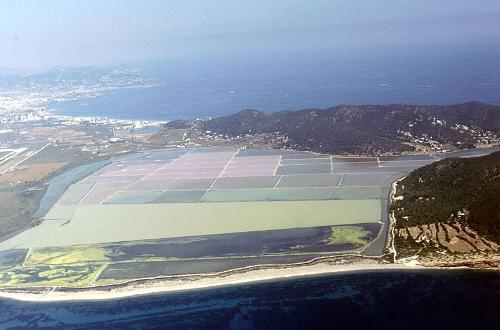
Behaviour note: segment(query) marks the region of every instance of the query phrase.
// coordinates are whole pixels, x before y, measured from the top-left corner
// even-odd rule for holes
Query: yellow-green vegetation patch
[[[332,226],[331,229],[331,235],[327,239],[329,244],[356,244],[361,247],[366,246],[369,242],[371,233],[360,226]]]
[[[35,248],[31,250],[25,263],[25,265],[30,265],[43,264],[52,265],[73,264],[91,262],[105,262],[109,260],[109,252],[106,248],[95,246],[74,246],[70,247],[59,247]]]
[[[24,267],[16,267],[0,272],[0,287],[27,286],[66,286],[81,287],[89,285],[96,277],[103,265],[95,264],[82,264],[80,265],[65,266],[47,265],[40,265]]]

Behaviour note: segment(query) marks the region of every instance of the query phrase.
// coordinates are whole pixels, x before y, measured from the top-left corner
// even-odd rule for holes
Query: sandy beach
[[[35,288],[31,290],[27,288],[6,288],[0,291],[0,297],[22,301],[42,302],[114,299],[153,294],[204,289],[223,286],[243,284],[282,279],[297,278],[308,276],[334,274],[352,272],[362,272],[392,270],[408,270],[429,269],[429,267],[407,264],[382,264],[376,261],[366,261],[349,264],[333,265],[326,261],[312,264],[287,267],[273,267],[244,271],[234,271],[215,274],[196,275],[187,277],[170,277],[145,279],[127,282],[123,284],[83,288]]]

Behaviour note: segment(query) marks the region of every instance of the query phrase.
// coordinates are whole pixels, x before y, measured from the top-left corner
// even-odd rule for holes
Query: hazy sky
[[[39,69],[54,66],[70,66],[95,65],[182,58],[201,58],[209,56],[232,56],[310,51],[317,52],[354,52],[389,51],[393,48],[422,45],[427,47],[460,44],[473,44],[500,40],[500,0],[397,0],[393,1],[375,0],[267,0],[257,1],[219,0],[141,1],[116,0],[35,0],[31,1],[13,0],[1,0],[0,5],[0,67]]]

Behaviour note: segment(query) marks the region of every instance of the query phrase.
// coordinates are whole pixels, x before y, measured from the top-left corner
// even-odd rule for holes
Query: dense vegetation
[[[398,184],[397,195],[404,196],[402,200],[396,200],[392,207],[398,220],[397,227],[402,228],[440,222],[449,222],[457,220],[476,230],[480,234],[500,244],[500,151],[489,155],[477,158],[449,158],[418,169],[413,172]]]
[[[210,131],[230,136],[264,133],[275,133],[286,137],[283,147],[338,154],[379,154],[414,150],[412,142],[415,138],[424,136],[437,141],[444,145],[449,144],[461,147],[470,147],[475,143],[474,132],[458,129],[456,125],[464,125],[476,131],[490,131],[498,135],[500,128],[500,107],[476,102],[469,102],[464,104],[445,106],[423,106],[396,104],[392,105],[341,105],[326,109],[307,109],[299,111],[280,112],[268,114],[253,110],[245,110],[232,115],[203,121],[173,121],[167,125],[171,128],[184,128],[193,127],[203,131]]]

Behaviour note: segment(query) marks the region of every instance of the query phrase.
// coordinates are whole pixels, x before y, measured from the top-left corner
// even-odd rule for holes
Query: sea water
[[[476,47],[466,46],[447,49],[413,49],[383,52],[383,54],[355,54],[343,55],[310,53],[271,55],[226,56],[218,58],[188,59],[141,64],[145,74],[159,78],[162,85],[148,88],[114,90],[93,99],[79,100],[47,105],[61,114],[79,116],[99,116],[115,118],[171,120],[183,118],[206,118],[230,114],[243,109],[254,109],[266,112],[312,108],[325,108],[340,104],[385,104],[398,103],[421,104],[454,104],[473,100],[500,105],[500,48],[482,45]]]
[[[152,295],[139,297],[104,301],[90,301],[35,303],[0,300],[0,328],[81,328],[88,329],[125,328],[146,328],[151,327],[167,329],[189,328],[196,329],[294,329],[298,328],[363,329],[489,329],[498,328],[500,321],[500,276],[496,271],[447,270],[395,271],[363,272],[282,280],[185,292]]]

